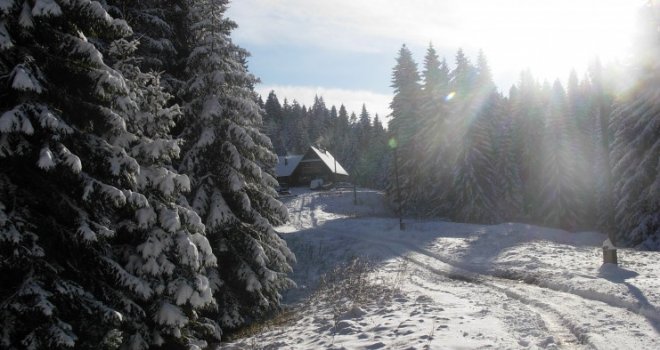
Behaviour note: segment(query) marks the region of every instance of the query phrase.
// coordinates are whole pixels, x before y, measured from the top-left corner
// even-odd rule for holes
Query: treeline
[[[565,87],[560,81],[540,83],[525,71],[506,97],[496,90],[486,56],[481,52],[473,64],[459,49],[452,71],[431,46],[427,49],[421,74],[410,52],[404,45],[399,52],[392,79],[395,95],[391,104],[392,118],[388,129],[398,143],[397,155],[404,211],[409,214],[445,217],[457,221],[483,223],[522,221],[573,230],[597,229],[610,233],[617,244],[660,249],[660,71],[657,64],[660,42],[656,6],[648,9],[646,35],[638,44],[634,68],[629,73],[637,78],[634,88],[620,95],[614,87],[618,77],[595,61],[582,79],[572,71]],[[394,172],[391,168],[389,186],[390,199],[395,201]]]
[[[349,173],[352,181],[362,186],[379,189],[385,189],[388,170],[392,153],[387,151],[388,135],[377,113],[372,119],[364,104],[358,117],[353,111],[350,115],[343,104],[338,110],[334,105],[329,110],[322,97],[316,96],[313,105],[309,108],[300,104],[295,100],[290,103],[285,99],[281,104],[275,92],[271,91],[263,105],[265,113],[264,122],[264,132],[269,136],[278,155],[304,154],[312,144],[330,151]]]
[[[276,198],[273,170],[277,160],[268,137],[262,133],[262,111],[253,87],[257,80],[246,69],[247,52],[233,44],[229,35],[236,24],[224,17],[227,0],[122,1],[10,1],[0,1],[0,326],[0,346],[4,349],[145,349],[151,347],[199,349],[219,340],[224,330],[235,328],[279,307],[280,291],[292,285],[287,275],[295,258],[271,226],[287,219],[286,209]]]

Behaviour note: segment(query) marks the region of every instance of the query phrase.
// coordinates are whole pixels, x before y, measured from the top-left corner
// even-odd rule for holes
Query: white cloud
[[[363,52],[385,52],[390,54],[392,43],[413,42],[426,45],[430,39],[457,44],[453,39],[451,28],[455,27],[456,18],[452,18],[451,6],[446,2],[426,0],[411,0],[407,1],[391,0],[344,0],[322,1],[298,0],[241,0],[231,4],[228,15],[239,22],[239,28],[236,32],[237,39],[259,44],[291,44],[310,45],[327,49]],[[437,13],[442,13],[446,16],[438,17]]]
[[[381,121],[385,121],[387,116],[391,113],[389,106],[392,96],[364,90],[352,90],[332,88],[303,86],[267,85],[258,85],[255,90],[262,96],[264,102],[270,92],[274,90],[281,104],[286,97],[289,102],[295,100],[309,107],[313,104],[315,96],[323,97],[326,105],[329,109],[333,105],[339,108],[343,103],[349,113],[354,112],[359,115],[363,102],[366,106],[367,110],[372,118],[378,114]]]
[[[231,4],[228,15],[240,24],[235,34],[237,41],[260,45],[297,45],[311,49],[319,48],[350,52],[375,52],[394,57],[399,44],[407,43],[413,46],[426,46],[430,41],[445,54],[452,56],[457,48],[462,47],[469,53],[482,48],[488,57],[496,79],[509,80],[511,76],[529,67],[536,76],[552,80],[557,77],[565,78],[572,67],[584,72],[587,62],[597,55],[605,62],[625,58],[634,26],[636,12],[644,0],[449,0],[442,1],[429,0],[237,0]],[[446,57],[451,63],[454,57]]]

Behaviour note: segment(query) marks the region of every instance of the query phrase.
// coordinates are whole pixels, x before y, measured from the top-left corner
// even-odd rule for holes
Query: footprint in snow
[[[343,335],[348,334],[352,334],[360,330],[361,327],[355,322],[348,320],[342,320],[337,323],[335,327],[335,333]]]
[[[421,296],[417,297],[415,301],[418,303],[426,304],[434,302],[432,301],[434,300],[430,297],[425,295],[419,295]]]

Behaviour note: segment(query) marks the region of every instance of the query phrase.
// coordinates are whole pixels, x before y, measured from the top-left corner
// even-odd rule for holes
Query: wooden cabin
[[[300,155],[284,156],[278,157],[278,164],[276,170],[277,179],[280,184],[286,184],[291,186],[302,185],[304,186],[309,185],[312,180],[317,179],[323,179],[324,183],[347,181],[349,176],[347,172],[330,152],[311,146],[304,155]]]

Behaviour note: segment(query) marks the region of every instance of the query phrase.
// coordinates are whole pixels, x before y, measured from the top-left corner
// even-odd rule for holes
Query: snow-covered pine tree
[[[641,14],[643,27],[636,49],[636,85],[617,102],[617,107],[613,114],[611,127],[614,133],[611,155],[613,167],[615,205],[616,244],[632,245],[647,249],[660,250],[660,60],[660,33],[657,29],[660,24],[660,4],[649,2],[643,9]]]
[[[147,109],[145,103],[161,104],[158,83],[146,82],[144,76],[135,75],[127,80],[121,75],[140,71],[114,70],[107,66],[98,48],[121,35],[131,35],[131,30],[124,21],[113,20],[96,1],[60,2],[38,1],[31,8],[29,2],[3,7],[4,28],[13,35],[12,44],[3,55],[3,71],[12,69],[1,95],[6,97],[0,124],[2,156],[10,166],[3,167],[2,219],[2,237],[0,245],[16,254],[1,267],[12,280],[2,284],[2,296],[9,292],[0,311],[7,322],[2,345],[43,348],[112,348],[129,344],[145,347],[150,343],[159,343],[158,334],[183,335],[181,343],[197,344],[198,340],[189,329],[202,326],[193,314],[201,302],[189,300],[204,294],[208,303],[210,288],[199,271],[213,259],[200,233],[203,227],[192,211],[169,203],[180,189],[187,187],[187,178],[168,171],[162,163],[176,154],[176,142],[162,138],[171,125],[171,111]],[[155,274],[157,270],[170,277],[167,284]],[[127,227],[138,227],[132,235],[124,235]],[[132,46],[129,42],[119,39],[114,44]],[[151,231],[151,235],[137,236],[142,230]]]
[[[573,69],[569,75],[566,91],[566,97],[567,145],[572,154],[570,158],[571,166],[571,181],[576,192],[572,194],[574,202],[580,214],[576,223],[578,228],[595,227],[595,184],[601,173],[593,173],[593,164],[596,159],[595,149],[596,145],[595,139],[593,134],[595,125],[595,116],[591,111],[589,97],[590,90],[588,79],[578,80],[576,73]]]
[[[301,113],[301,107],[295,99],[290,105],[287,99],[285,99],[282,106],[283,124],[281,131],[281,135],[284,145],[285,153],[291,155],[300,152],[297,148],[297,144],[296,140],[298,120]]]
[[[211,283],[218,308],[214,315],[222,327],[230,328],[239,326],[259,315],[279,307],[281,290],[292,285],[286,274],[295,258],[284,242],[273,229],[272,224],[283,222],[287,216],[286,208],[275,199],[276,193],[274,189],[277,183],[272,174],[277,159],[272,152],[270,140],[258,130],[262,122],[253,87],[256,80],[246,69],[245,60],[247,52],[233,44],[229,32],[237,25],[224,16],[227,5],[226,0],[199,0],[190,2],[190,41],[193,45],[187,64],[188,79],[184,96],[184,116],[181,122],[182,138],[186,141],[179,170],[191,177],[193,189],[190,204],[203,219],[213,251],[218,259],[218,268],[213,270]]]
[[[370,143],[371,137],[371,121],[369,113],[366,108],[366,104],[363,104],[356,127],[356,132],[358,148],[354,151],[357,151],[359,155],[366,153]]]
[[[188,52],[187,35],[184,29],[186,25],[187,0],[169,0],[165,2],[161,0],[105,0],[110,14],[116,17],[125,19],[133,30],[132,40],[138,40],[138,46],[136,51],[133,55],[139,58],[138,66],[145,72],[154,71],[161,72],[161,84],[171,95],[180,90],[183,84],[182,77],[185,66],[185,58]]]
[[[286,152],[282,138],[283,128],[283,111],[277,96],[274,91],[270,91],[264,106],[265,115],[264,116],[264,126],[263,128],[265,133],[272,141],[275,153],[279,155],[284,155]]]
[[[495,155],[492,136],[493,119],[495,114],[499,112],[501,105],[501,97],[496,91],[491,90],[490,94],[480,99],[478,107],[474,106],[476,116],[467,115],[462,117],[472,121],[466,127],[466,131],[458,155],[454,170],[454,181],[452,186],[454,193],[454,212],[457,219],[464,222],[495,223],[500,219],[496,199],[498,192],[498,183],[495,171]]]
[[[0,342],[3,348],[51,349],[70,348],[115,348],[122,342],[121,324],[132,294],[150,297],[140,281],[121,266],[112,252],[111,242],[115,234],[114,224],[122,206],[144,206],[144,196],[134,192],[140,164],[126,152],[122,142],[134,136],[126,130],[126,120],[118,106],[131,102],[125,82],[120,73],[108,67],[92,41],[104,41],[130,34],[130,28],[122,21],[113,20],[97,1],[14,1],[2,0],[0,4],[0,156],[0,249],[1,253],[0,316],[3,332]]]
[[[356,154],[356,163],[354,167],[348,169],[357,183],[362,186],[373,188],[374,180],[380,174],[376,171],[380,160],[384,160],[387,150],[383,148],[386,144],[383,127],[379,124],[379,130],[376,129],[376,124],[372,125],[370,115],[363,103],[358,123],[353,126],[355,131],[354,135],[357,146],[354,150]],[[381,132],[381,134],[376,134],[376,132]]]
[[[476,68],[470,61],[462,49],[459,49],[456,54],[455,59],[455,67],[450,74],[450,89],[454,92],[453,99],[455,99],[459,102],[463,102],[463,104],[468,104],[467,101],[475,91],[475,86],[478,73]]]
[[[154,0],[143,0],[138,2],[127,0],[106,0],[108,7],[108,12],[115,17],[127,20],[133,30],[134,38],[139,39],[138,47],[132,55],[140,57],[140,68],[145,71],[161,71],[172,66],[176,56],[176,50],[172,41],[174,35],[174,31],[171,25],[168,21],[167,11],[170,10],[169,6],[163,6],[162,1]]]
[[[392,79],[392,86],[394,90],[394,96],[390,106],[392,113],[388,128],[396,141],[397,146],[396,155],[399,171],[399,182],[402,196],[401,200],[405,211],[416,212],[421,208],[416,208],[417,189],[420,182],[417,179],[419,164],[420,145],[415,138],[420,127],[419,112],[421,87],[419,83],[420,79],[416,64],[409,49],[404,44],[399,52],[396,65],[393,70]],[[396,191],[395,186],[396,180],[392,170],[388,187],[389,197],[394,200]]]
[[[543,151],[540,193],[540,200],[536,216],[543,224],[566,229],[574,229],[578,227],[583,209],[577,197],[579,193],[579,185],[576,180],[578,167],[574,148],[568,131],[575,127],[568,115],[565,91],[559,81],[555,81],[551,93],[547,110],[546,126],[543,139]]]
[[[445,60],[440,61],[436,51],[430,44],[425,56],[422,74],[424,81],[422,95],[421,117],[423,126],[420,130],[419,140],[422,140],[423,152],[419,171],[422,175],[422,187],[426,189],[419,194],[424,196],[423,201],[429,206],[424,210],[425,214],[436,215],[446,215],[451,201],[448,196],[452,181],[453,164],[455,160],[454,153],[450,150],[449,135],[449,111],[446,104],[446,99],[449,92],[449,71]]]
[[[338,112],[337,108],[333,105],[330,109],[329,116],[329,120],[330,130],[328,130],[329,134],[330,135],[334,138],[335,133],[338,119]]]
[[[542,153],[543,131],[545,127],[544,110],[541,100],[541,94],[539,85],[529,71],[523,71],[521,75],[516,94],[510,98],[511,110],[513,120],[513,147],[520,164],[520,175],[522,186],[522,210],[525,217],[532,218],[540,202],[539,195],[542,167],[541,157],[537,156]]]
[[[349,117],[348,115],[348,123],[347,132],[344,138],[346,143],[342,147],[344,151],[345,157],[345,161],[342,163],[347,170],[351,171],[356,168],[356,167],[359,162],[358,153],[354,150],[358,149],[358,128],[357,115],[352,111]],[[341,107],[340,109],[340,120],[342,118]],[[353,172],[352,171],[352,176],[358,175]]]
[[[511,101],[516,100],[517,94],[517,90],[514,85],[510,90],[509,95],[509,99],[503,101],[501,113],[500,124],[494,132],[494,136],[497,140],[495,148],[496,156],[496,160],[495,165],[498,183],[497,188],[498,193],[496,202],[501,219],[511,221],[520,220],[523,216],[522,180],[520,174],[521,170],[520,153],[515,144],[515,137],[518,127],[515,123],[514,115]]]
[[[332,148],[334,157],[335,155],[342,165],[349,170],[354,163],[354,153],[351,147],[352,146],[351,133],[351,126],[349,122],[349,115],[344,105],[342,104],[339,109],[336,123],[335,124],[334,139],[335,141]]]
[[[310,139],[314,144],[319,144],[319,142],[326,134],[329,125],[328,121],[329,113],[328,109],[326,107],[323,97],[315,96],[314,103],[309,110],[309,118],[308,131]]]
[[[388,171],[391,167],[392,158],[392,154],[388,147],[388,135],[381,122],[378,113],[374,117],[372,131],[372,137],[370,145],[368,149],[366,157],[369,165],[368,169],[367,186],[377,189],[384,189],[387,181],[387,175]]]
[[[304,105],[300,105],[294,99],[292,107],[292,127],[290,131],[291,139],[291,149],[296,154],[303,154],[309,147],[313,141],[310,136],[309,131],[310,119],[308,108]]]
[[[164,92],[160,84],[160,77],[154,73],[144,73],[137,66],[139,60],[133,56],[138,42],[121,39],[113,42],[108,52],[115,61],[114,67],[125,77],[131,101],[119,106],[126,118],[127,129],[134,136],[123,141],[123,146],[140,165],[140,171],[136,179],[137,190],[143,197],[143,206],[127,208],[124,216],[133,218],[120,221],[117,226],[117,237],[113,244],[123,266],[131,273],[140,279],[141,289],[132,299],[123,301],[124,308],[131,311],[124,320],[125,329],[124,344],[131,349],[147,348],[154,345],[180,345],[190,347],[204,347],[206,338],[214,337],[219,340],[220,332],[218,325],[212,320],[200,317],[199,313],[213,305],[212,289],[206,274],[208,269],[216,267],[216,259],[205,235],[205,228],[200,218],[192,209],[176,204],[178,197],[190,190],[190,182],[187,176],[179,174],[172,168],[172,161],[180,156],[179,140],[171,138],[170,132],[180,114],[178,105],[167,107],[172,96]]]
[[[336,137],[338,117],[338,113],[337,108],[333,105],[330,109],[328,115],[327,123],[326,125],[326,129],[323,136],[325,140],[325,145],[326,149],[330,150],[333,155],[335,154],[334,150],[337,142]]]
[[[609,151],[612,137],[609,128],[615,93],[605,77],[611,74],[604,74],[604,69],[599,60],[596,60],[589,65],[590,90],[589,94],[590,104],[590,112],[593,116],[593,130],[592,134],[595,152],[595,158],[592,164],[592,170],[596,177],[594,188],[596,223],[595,227],[609,235],[613,235],[614,223],[614,217],[612,187],[612,169]]]

